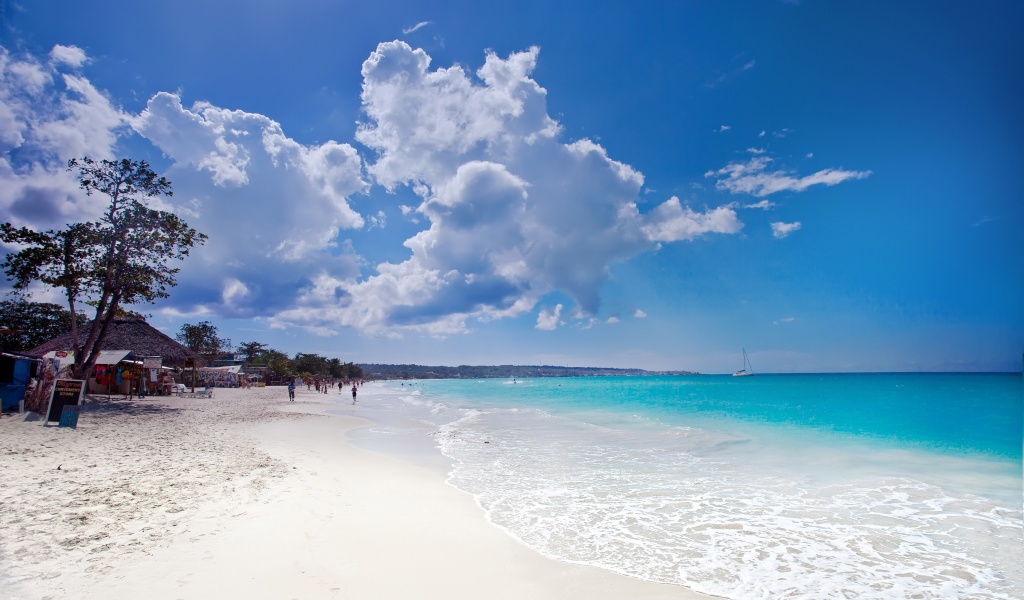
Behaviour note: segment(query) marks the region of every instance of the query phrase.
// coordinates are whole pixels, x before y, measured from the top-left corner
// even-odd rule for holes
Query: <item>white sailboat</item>
[[[743,350],[743,358],[744,360],[743,369],[735,372],[733,374],[734,377],[753,376],[754,372],[750,364],[749,359],[744,348]]]

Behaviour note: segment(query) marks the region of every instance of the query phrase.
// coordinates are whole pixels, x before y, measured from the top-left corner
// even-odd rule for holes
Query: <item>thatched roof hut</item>
[[[170,337],[151,326],[142,318],[116,318],[110,323],[101,350],[130,350],[136,359],[149,356],[160,356],[164,366],[191,366],[204,362],[196,354]],[[26,352],[29,356],[40,357],[48,352],[72,349],[71,333],[68,332]],[[94,321],[81,328],[78,333],[79,343],[83,343],[88,337]]]

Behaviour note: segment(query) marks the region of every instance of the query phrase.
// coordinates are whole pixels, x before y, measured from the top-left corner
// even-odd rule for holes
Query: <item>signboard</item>
[[[46,418],[44,424],[53,421],[62,421],[62,414],[65,406],[73,406],[77,408],[81,401],[85,386],[85,381],[81,380],[57,379],[54,383]],[[77,417],[75,420],[77,426]]]
[[[143,368],[148,369],[157,369],[161,368],[162,364],[162,357],[147,357],[143,358]]]
[[[77,428],[78,417],[79,417],[81,407],[77,405],[65,405],[62,410],[58,427],[66,427]]]

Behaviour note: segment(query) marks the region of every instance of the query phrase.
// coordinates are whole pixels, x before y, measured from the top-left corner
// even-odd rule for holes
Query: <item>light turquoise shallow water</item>
[[[709,376],[510,380],[441,380],[377,386],[360,410],[375,423],[364,437],[431,434],[442,452],[455,462],[449,483],[474,495],[492,522],[544,555],[732,598],[1024,598],[1022,503],[1022,383],[1020,375],[845,374],[841,375],[761,375],[749,378]]]

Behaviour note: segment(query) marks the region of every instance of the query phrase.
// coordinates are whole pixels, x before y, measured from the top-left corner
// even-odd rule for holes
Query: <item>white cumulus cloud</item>
[[[87,55],[82,49],[72,46],[55,45],[50,53],[50,57],[53,62],[62,64],[74,68],[80,67],[87,62]]]
[[[733,209],[725,206],[704,212],[697,212],[688,207],[682,206],[677,197],[672,197],[643,218],[644,224],[642,228],[649,240],[660,242],[671,242],[693,239],[707,233],[719,233],[730,234],[738,232],[743,226]]]
[[[187,203],[191,223],[211,237],[198,256],[201,265],[190,265],[189,290],[199,305],[217,301],[206,291],[205,276],[219,271],[239,282],[247,293],[221,296],[221,310],[229,314],[271,316],[288,309],[324,275],[351,279],[357,275],[360,261],[349,252],[339,252],[339,236],[344,230],[364,227],[364,218],[350,207],[348,197],[366,190],[360,157],[352,145],[331,141],[311,146],[300,144],[286,134],[278,123],[263,115],[223,108],[201,101],[186,109],[177,95],[163,92],[154,95],[132,123],[136,131],[156,145],[174,163],[167,175],[175,184],[175,198]]]
[[[537,318],[536,327],[537,329],[550,331],[555,329],[561,324],[561,313],[563,308],[563,304],[558,304],[551,311],[545,308],[540,311]]]
[[[126,114],[76,69],[90,62],[79,48],[56,46],[45,63],[31,57],[14,57],[0,47],[0,184],[0,219],[42,230],[96,217],[108,202],[104,196],[85,196],[65,166],[70,157],[115,158],[124,155],[118,141],[134,131],[156,145],[172,163],[164,174],[173,182],[175,197],[154,199],[153,206],[178,213],[191,225],[210,237],[207,244],[194,250],[171,298],[161,304],[161,310],[177,315],[271,316],[294,305],[296,297],[313,285],[322,270],[351,281],[359,273],[359,259],[338,245],[340,231],[364,226],[364,219],[348,205],[348,197],[367,189],[359,155],[351,145],[332,142],[307,147],[291,139],[268,117],[201,102],[186,110],[176,95],[162,92],[153,96],[139,115]]]
[[[14,56],[0,46],[0,217],[17,226],[28,226],[40,229],[59,228],[69,223],[96,218],[103,206],[81,193],[76,182],[66,170],[67,159],[85,156],[101,159],[113,158],[118,137],[127,130],[127,117],[110,99],[79,74],[75,68],[85,62],[84,53],[76,47],[56,46],[48,64],[30,56]],[[12,157],[12,151],[17,151],[17,160]]]
[[[772,222],[770,224],[773,234],[776,239],[783,239],[792,233],[800,229],[802,224],[799,222],[788,223],[782,222]]]
[[[768,210],[775,207],[776,204],[766,199],[763,199],[756,203],[747,204],[742,207],[750,209],[755,209]]]
[[[366,171],[387,190],[406,184],[423,198],[416,210],[430,226],[404,242],[411,256],[401,264],[382,263],[371,277],[345,286],[348,304],[311,316],[374,331],[409,329],[436,333],[465,331],[467,319],[488,320],[531,312],[543,296],[556,290],[569,294],[577,304],[579,318],[595,313],[600,304],[599,292],[613,264],[655,247],[656,242],[677,241],[712,232],[733,233],[741,226],[730,208],[697,213],[671,200],[650,215],[640,215],[636,203],[644,178],[635,168],[610,158],[605,148],[590,140],[559,141],[560,125],[546,113],[546,90],[530,77],[540,53],[536,47],[501,58],[491,52],[473,77],[461,67],[430,69],[431,58],[423,51],[399,41],[381,43],[364,63],[363,108],[367,117],[356,138],[376,153]],[[551,324],[550,311],[541,322]]]
[[[363,64],[362,121],[355,138],[369,150],[365,157],[349,143],[331,141],[309,145],[297,142],[271,117],[201,101],[186,106],[179,95],[163,91],[152,96],[139,114],[125,114],[77,71],[90,61],[79,48],[56,47],[47,62],[0,53],[0,216],[15,223],[41,227],[61,226],[94,213],[105,201],[83,196],[64,169],[67,158],[86,155],[104,159],[119,156],[118,137],[135,133],[155,145],[172,165],[163,173],[174,183],[174,198],[160,199],[160,208],[175,211],[211,239],[193,252],[172,297],[160,306],[168,314],[264,318],[271,327],[300,327],[322,335],[348,328],[392,337],[407,331],[442,336],[468,331],[471,323],[529,314],[551,293],[565,294],[574,301],[565,318],[592,322],[612,266],[662,244],[739,231],[743,226],[730,206],[696,211],[673,197],[644,214],[639,207],[644,177],[636,168],[613,159],[605,148],[590,139],[561,140],[561,126],[547,113],[546,90],[531,77],[540,53],[536,47],[502,57],[490,53],[472,74],[459,66],[433,68],[427,53],[396,40],[380,44]],[[371,265],[344,236],[345,230],[364,229],[365,236],[384,235],[388,212],[369,200],[365,217],[354,209],[350,198],[374,190],[408,187],[419,199],[397,207],[406,220],[423,228],[403,242],[407,258]],[[563,304],[537,312],[538,329],[562,325]]]

